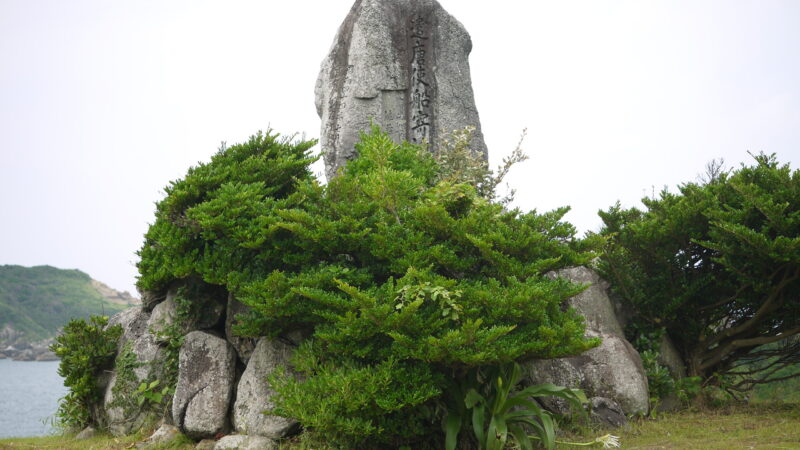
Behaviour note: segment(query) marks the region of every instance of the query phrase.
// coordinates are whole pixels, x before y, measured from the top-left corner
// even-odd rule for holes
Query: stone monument
[[[473,95],[468,58],[472,48],[471,38],[461,23],[444,10],[436,0],[357,0],[339,29],[329,54],[323,61],[315,90],[317,111],[322,121],[321,142],[328,180],[354,155],[359,132],[368,130],[371,122],[378,124],[397,142],[404,140],[420,144],[426,143],[434,153],[441,138],[456,130],[471,126],[475,128],[471,145],[473,151],[487,160],[487,152]]]

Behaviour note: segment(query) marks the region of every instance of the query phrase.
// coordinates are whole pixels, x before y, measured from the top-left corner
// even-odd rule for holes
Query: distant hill
[[[2,265],[0,269],[0,343],[12,343],[16,341],[31,342],[52,338],[71,318],[84,317],[94,314],[112,315],[133,305],[138,304],[138,300],[126,292],[119,292],[93,279],[88,275],[78,270],[65,270],[49,266],[25,267],[13,265]]]

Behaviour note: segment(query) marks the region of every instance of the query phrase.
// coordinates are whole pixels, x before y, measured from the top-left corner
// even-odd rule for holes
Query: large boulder
[[[96,428],[92,426],[89,426],[85,428],[74,437],[75,440],[85,440],[94,438],[96,436],[97,432]]]
[[[142,382],[157,379],[163,368],[165,357],[163,349],[157,344],[146,326],[151,315],[141,307],[134,307],[117,314],[109,320],[108,326],[121,325],[123,332],[121,336],[114,369],[108,377],[102,376],[98,378],[98,387],[104,389],[103,406],[94,412],[99,423],[108,428],[114,435],[125,435],[157,421],[164,413],[154,408],[142,408],[136,402],[136,390]]]
[[[315,90],[317,111],[322,121],[321,142],[328,180],[332,178],[348,159],[353,158],[360,132],[369,129],[371,121],[378,124],[396,141],[428,142],[434,152],[442,137],[471,125],[474,129],[471,150],[485,160],[488,156],[473,95],[468,58],[472,48],[470,36],[461,23],[445,11],[436,0],[357,0],[339,29],[329,54],[322,63]]]
[[[617,428],[623,426],[627,423],[627,419],[621,407],[613,400],[601,397],[594,397],[589,400],[590,405],[590,415],[593,421],[602,425]]]
[[[182,437],[182,435],[178,429],[178,428],[172,425],[163,424],[156,430],[145,440],[136,444],[136,447],[140,449],[154,448],[168,448]]]
[[[618,403],[627,414],[643,414],[648,411],[649,401],[646,379],[638,353],[624,338],[614,335],[601,335],[588,331],[586,337],[599,337],[603,340],[600,345],[578,356],[546,360],[535,360],[527,363],[529,382],[533,384],[547,383],[583,389],[588,397],[602,397],[612,399]],[[556,398],[546,398],[541,401],[549,409],[562,414],[568,412],[568,404]]]
[[[165,300],[154,306],[147,326],[160,344],[167,339],[166,331],[177,325],[177,332],[182,335],[187,334],[192,331],[213,329],[221,323],[226,307],[226,295],[202,292],[194,292],[190,289],[180,290],[180,288],[173,288],[168,291]]]
[[[273,339],[261,338],[258,343],[239,382],[232,414],[233,423],[236,431],[250,435],[258,435],[276,439],[292,434],[298,428],[297,421],[281,417],[263,414],[262,411],[275,407],[271,399],[274,394],[266,377],[280,366],[288,367],[290,359],[296,347],[291,342],[280,339]]]
[[[239,435],[227,435],[218,440],[213,448],[215,450],[276,450],[280,447],[277,443],[270,439],[261,436]]]
[[[569,300],[569,305],[586,318],[586,336],[600,338],[602,344],[578,356],[547,360],[534,360],[526,363],[527,382],[531,384],[548,383],[583,389],[588,397],[600,397],[612,400],[618,404],[626,414],[644,414],[648,412],[649,402],[647,379],[639,354],[625,338],[608,295],[608,286],[594,270],[584,267],[573,267],[552,274],[550,276],[564,278],[577,283],[591,284],[586,290]],[[548,409],[563,413],[568,410],[567,404],[558,399],[550,398],[542,401]]]
[[[165,299],[165,292],[149,291],[140,291],[139,295],[141,299],[141,306],[148,312],[152,311],[154,307]]]
[[[223,339],[203,331],[193,331],[186,336],[179,354],[179,374],[172,407],[173,422],[188,436],[197,440],[213,436],[227,431],[229,426],[227,415],[234,387],[235,371],[235,350]]]
[[[132,307],[116,314],[110,318],[105,328],[106,330],[116,325],[120,325],[122,329],[122,334],[118,343],[118,351],[122,349],[125,344],[132,341],[145,334],[150,316],[148,311],[142,307]]]

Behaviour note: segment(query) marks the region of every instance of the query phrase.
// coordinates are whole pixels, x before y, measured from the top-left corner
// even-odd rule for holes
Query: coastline
[[[0,360],[7,359],[15,361],[56,361],[60,359],[49,349],[50,345],[54,342],[54,338],[45,340],[31,343],[23,341],[7,342],[0,342]]]

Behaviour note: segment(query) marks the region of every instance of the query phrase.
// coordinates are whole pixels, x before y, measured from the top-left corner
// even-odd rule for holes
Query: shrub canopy
[[[800,172],[778,163],[774,155],[755,155],[756,164],[710,177],[705,183],[688,183],[681,186],[677,195],[663,190],[659,198],[643,198],[646,210],[622,209],[619,204],[600,214],[605,224],[602,233],[611,239],[602,260],[603,272],[619,292],[634,308],[639,332],[663,328],[673,340],[687,363],[690,375],[701,376],[708,383],[721,383],[731,390],[747,389],[755,383],[768,381],[786,365],[796,362],[800,353],[800,342],[792,337],[800,333]]]
[[[349,445],[396,445],[430,439],[431,434],[441,434],[441,395],[468,370],[530,358],[550,358],[581,353],[598,342],[583,338],[584,322],[573,310],[564,308],[564,301],[586,287],[544,277],[545,272],[591,261],[590,243],[574,239],[575,228],[561,220],[567,207],[543,214],[509,210],[478,195],[475,187],[441,175],[444,170],[427,151],[408,143],[396,144],[376,127],[357,145],[358,156],[328,185],[319,184],[310,171],[312,141],[292,141],[271,133],[255,135],[246,143],[225,149],[168,187],[141,251],[139,288],[158,292],[181,280],[198,279],[207,284],[224,286],[251,309],[236,329],[243,335],[273,337],[300,330],[308,337],[296,352],[293,369],[306,375],[300,381],[283,372],[272,378],[277,413],[299,419],[306,427],[325,433],[326,438]]]

